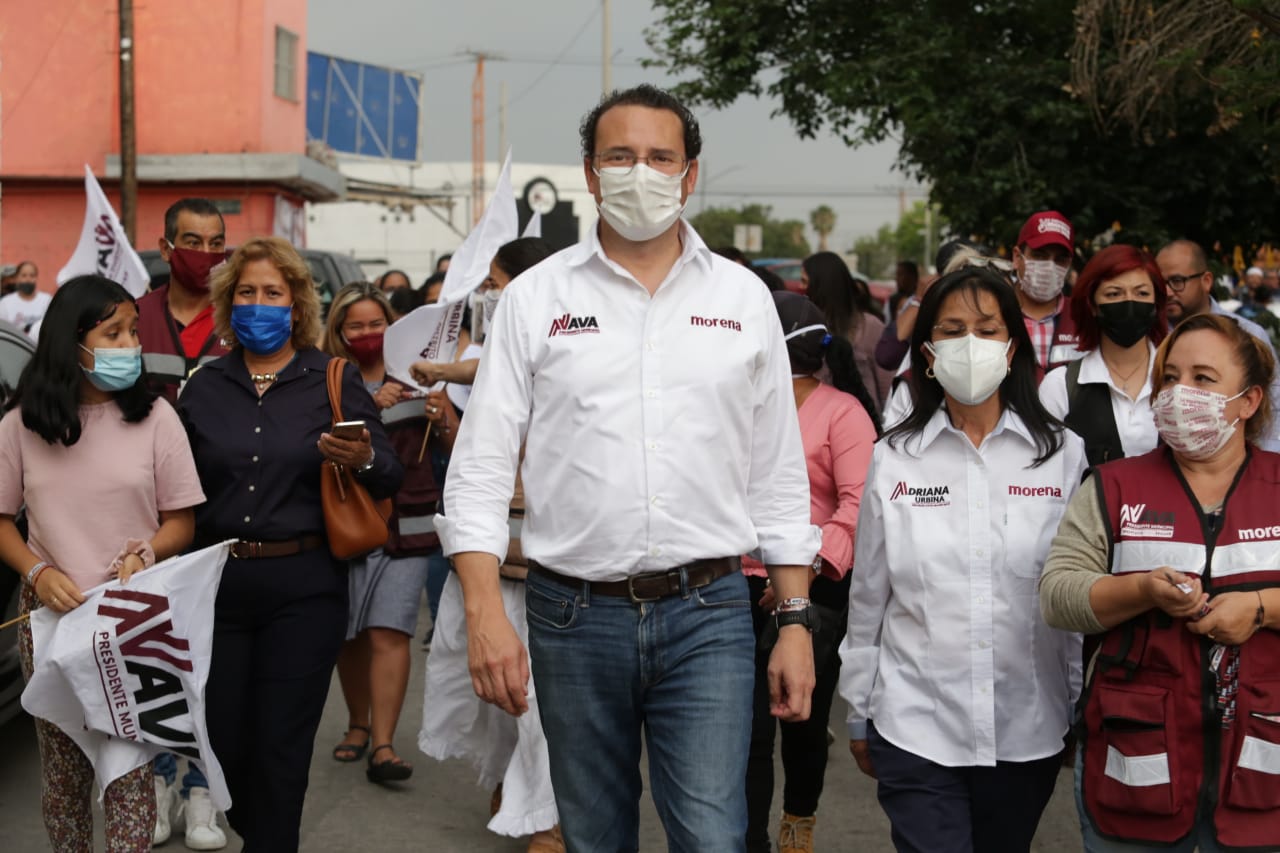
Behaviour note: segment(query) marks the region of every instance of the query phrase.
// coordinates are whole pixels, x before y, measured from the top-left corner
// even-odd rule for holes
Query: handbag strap
[[[327,368],[327,389],[332,411],[332,423],[337,423],[343,420],[341,407],[342,391],[342,378],[346,360],[335,356],[329,362]]]

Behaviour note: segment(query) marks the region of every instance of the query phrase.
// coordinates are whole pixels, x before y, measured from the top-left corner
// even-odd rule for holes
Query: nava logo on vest
[[[1120,511],[1121,533],[1122,537],[1172,539],[1174,534],[1175,516],[1173,512],[1148,509],[1146,504],[1123,504]]]
[[[911,505],[915,507],[942,507],[950,505],[949,494],[949,487],[945,485],[927,486],[910,486],[904,481],[900,481],[893,490],[889,500],[895,502],[902,497],[907,497],[913,499]]]

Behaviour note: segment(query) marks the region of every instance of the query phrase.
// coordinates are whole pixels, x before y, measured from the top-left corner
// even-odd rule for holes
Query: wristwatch
[[[367,463],[361,466],[354,468],[354,473],[360,474],[361,473],[366,473],[372,470],[376,453],[371,446],[371,456]]]
[[[778,629],[790,625],[803,625],[812,633],[818,628],[818,615],[813,605],[809,604],[801,608],[779,612],[775,612],[774,617]]]

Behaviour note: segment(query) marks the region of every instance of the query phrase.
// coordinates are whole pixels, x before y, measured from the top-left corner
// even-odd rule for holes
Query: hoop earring
[[[931,379],[937,378],[931,366],[926,368],[925,375]]]

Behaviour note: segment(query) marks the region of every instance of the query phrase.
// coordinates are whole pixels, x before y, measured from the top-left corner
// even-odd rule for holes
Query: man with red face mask
[[[165,234],[159,241],[160,254],[170,265],[170,281],[138,300],[139,322],[138,333],[143,352],[143,359],[152,387],[173,402],[186,378],[196,366],[228,352],[213,331],[213,315],[208,281],[210,270],[226,258],[224,221],[215,204],[204,198],[184,198],[170,206],[165,215]]]

